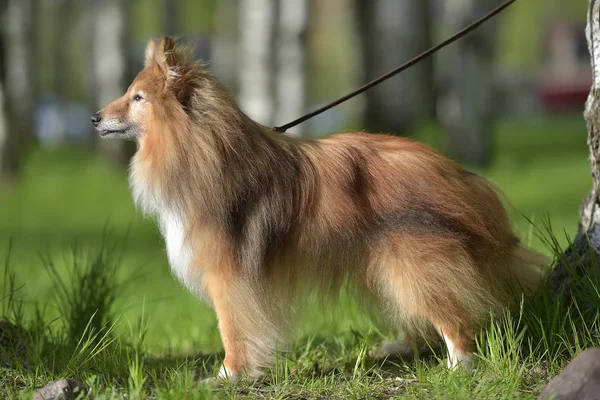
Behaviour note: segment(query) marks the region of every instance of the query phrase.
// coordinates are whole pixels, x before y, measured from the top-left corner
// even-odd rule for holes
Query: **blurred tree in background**
[[[357,18],[361,48],[361,57],[364,83],[380,76],[393,69],[426,50],[432,45],[431,38],[432,19],[429,0],[357,0],[355,10]],[[416,121],[433,117],[433,66],[431,58],[426,60],[388,81],[371,89],[365,94],[366,102],[364,117],[365,129],[372,132],[388,132],[396,134],[405,134]]]
[[[88,11],[92,13],[92,35],[91,44],[92,54],[90,66],[93,72],[93,91],[95,95],[95,108],[100,109],[115,99],[121,97],[129,84],[127,71],[128,63],[129,34],[127,30],[129,23],[130,2],[119,0],[93,0]],[[114,164],[126,164],[132,154],[130,142],[122,141],[107,141],[97,139],[100,148]]]
[[[164,22],[164,34],[173,36],[178,34],[179,24],[179,16],[180,2],[174,1],[165,1],[163,4],[164,10],[163,14]]]
[[[15,182],[28,147],[36,138],[39,145],[50,149],[71,142],[94,147],[117,165],[124,165],[133,152],[129,144],[99,141],[90,126],[89,115],[123,93],[141,66],[144,46],[148,39],[170,33],[191,46],[236,97],[244,111],[259,122],[269,126],[283,124],[396,67],[499,4],[502,0],[286,0],[0,0],[3,23],[0,37],[2,77],[0,89],[0,179]],[[303,124],[290,134],[319,135],[337,130],[354,129],[408,135],[423,122],[438,118],[445,129],[447,148],[453,156],[471,165],[487,165],[493,156],[494,119],[532,115],[545,111],[539,83],[544,67],[549,25],[556,21],[569,21],[582,29],[587,1],[521,0],[495,20],[434,57],[341,106]],[[588,74],[570,71],[567,75],[582,77],[585,87]],[[559,89],[570,96],[572,88],[568,82]]]
[[[17,177],[21,167],[23,155],[32,140],[33,126],[31,114],[35,103],[35,67],[37,63],[35,48],[35,18],[37,5],[35,0],[7,0],[2,3],[2,39],[0,43],[3,55],[2,60],[2,89],[0,105],[0,176],[3,180],[14,181]]]
[[[440,118],[447,134],[447,149],[454,158],[478,167],[489,166],[492,156],[492,139],[496,114],[494,71],[495,52],[497,35],[498,19],[492,19],[456,44],[456,51],[450,52],[443,75],[446,80],[446,90],[440,94]],[[459,3],[452,3],[445,14],[449,32],[455,32],[501,4],[504,0],[465,0]]]
[[[274,125],[280,125],[297,118],[305,112],[307,97],[307,78],[306,74],[307,58],[306,34],[310,10],[308,0],[292,0],[288,1],[276,2],[278,12],[277,17],[278,21],[275,46],[277,54],[276,61],[276,87],[275,100],[277,117],[274,121]],[[291,128],[288,132],[292,134],[297,134],[301,131],[300,127]]]
[[[278,125],[288,122],[304,113],[306,100],[306,54],[305,36],[308,14],[308,0],[277,1],[273,0],[239,0],[239,29],[238,86],[240,106],[254,119],[267,126]],[[289,133],[297,133],[299,128],[293,128]]]
[[[240,105],[252,118],[265,125],[271,125],[273,121],[275,105],[274,99],[275,85],[275,48],[276,20],[275,0],[239,0],[239,42],[238,81],[239,99]]]

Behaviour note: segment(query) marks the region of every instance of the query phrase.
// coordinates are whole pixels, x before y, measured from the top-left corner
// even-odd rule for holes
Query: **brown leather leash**
[[[272,131],[284,133],[289,129],[344,102],[356,96],[407,69],[440,50],[472,31],[493,17],[501,12],[517,0],[510,0],[499,6],[442,42],[417,56],[404,64],[389,72],[367,83],[354,91],[343,96],[336,100],[284,125],[277,127],[273,127]]]

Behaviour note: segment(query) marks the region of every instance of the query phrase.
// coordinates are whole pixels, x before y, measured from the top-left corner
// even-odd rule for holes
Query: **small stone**
[[[550,381],[538,399],[539,400],[595,400],[600,399],[600,348],[591,348],[584,351],[572,360],[562,372]]]
[[[80,383],[72,379],[62,379],[51,383],[38,389],[33,398],[33,400],[70,400],[90,398],[92,397],[80,394],[86,392],[86,388]]]

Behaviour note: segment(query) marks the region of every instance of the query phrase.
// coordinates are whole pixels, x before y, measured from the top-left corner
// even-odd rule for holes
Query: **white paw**
[[[473,356],[468,353],[458,352],[451,356],[449,355],[447,359],[447,365],[449,369],[455,369],[459,367],[466,371],[470,371],[474,369],[474,363]]]
[[[217,375],[217,379],[222,380],[229,381],[233,383],[237,381],[239,378],[239,376],[228,368],[226,366],[222,365]]]
[[[198,382],[202,385],[207,386],[211,388],[217,388],[221,386],[226,382],[235,383],[239,378],[239,376],[225,366],[221,366],[217,374],[217,376],[203,379]]]
[[[473,354],[461,350],[457,348],[451,340],[447,337],[443,336],[445,342],[447,346],[448,357],[447,358],[447,365],[449,369],[454,369],[460,366],[465,370],[472,370],[474,366]]]

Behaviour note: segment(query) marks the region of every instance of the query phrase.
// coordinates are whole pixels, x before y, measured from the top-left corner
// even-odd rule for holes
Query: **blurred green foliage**
[[[499,43],[498,62],[516,69],[524,69],[531,72],[538,67],[542,57],[542,45],[546,24],[558,20],[580,23],[584,30],[588,4],[588,0],[520,0],[507,9],[501,20],[498,36]]]
[[[181,35],[194,34],[209,34],[214,32],[214,17],[218,3],[218,0],[177,0],[178,19],[177,24],[179,28],[177,33]],[[133,41],[145,41],[150,37],[154,37],[162,34],[162,28],[163,24],[161,19],[164,15],[164,0],[137,0],[133,2],[131,19],[132,23],[132,29],[131,33]]]

